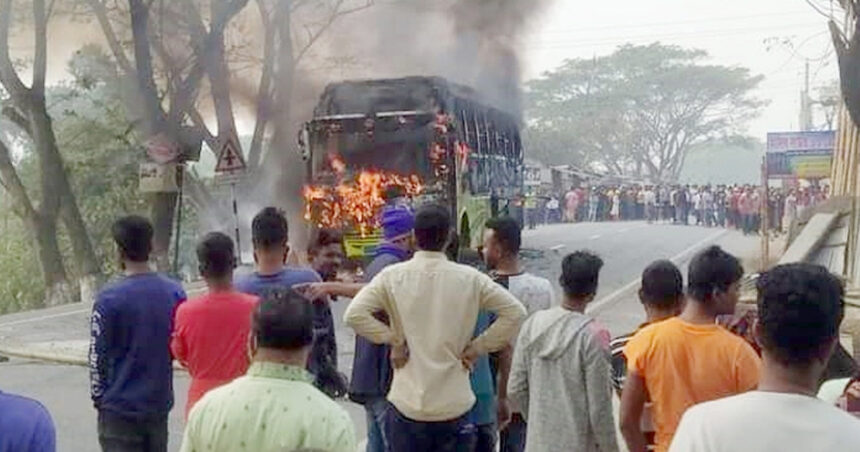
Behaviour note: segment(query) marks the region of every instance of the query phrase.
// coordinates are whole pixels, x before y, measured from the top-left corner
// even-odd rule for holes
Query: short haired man
[[[186,297],[180,284],[152,271],[148,263],[152,247],[153,229],[148,220],[138,216],[129,216],[120,219],[113,224],[112,232],[118,251],[121,269],[126,273],[122,279],[103,288],[98,295],[92,313],[89,358],[91,377],[91,396],[98,414],[99,443],[104,451],[134,450],[143,451],[166,451],[168,438],[167,423],[168,415],[173,405],[173,374],[170,347],[174,313],[177,307]]]
[[[755,334],[762,348],[763,368],[758,390],[694,406],[685,413],[672,443],[671,452],[701,452],[740,451],[759,452],[780,450],[846,452],[858,450],[860,443],[860,420],[817,398],[816,391],[831,354],[838,343],[839,329],[844,313],[843,290],[841,282],[821,266],[801,263],[779,266],[765,273],[758,282],[758,304],[759,321]]]
[[[321,278],[313,269],[307,268],[287,267],[287,260],[290,251],[288,222],[283,212],[275,207],[267,207],[260,211],[254,218],[252,222],[252,238],[256,268],[254,273],[238,278],[235,284],[237,290],[241,292],[262,297],[269,291],[290,289],[299,284],[320,282]],[[316,377],[320,372],[317,362],[309,361],[308,370]],[[318,379],[316,383],[319,387],[323,387],[323,381]],[[317,319],[317,323],[324,324],[325,319]],[[317,354],[312,351],[312,356]]]
[[[650,264],[642,273],[639,297],[646,313],[646,321],[634,332],[617,337],[610,342],[610,349],[613,386],[617,394],[621,395],[627,373],[627,360],[624,354],[624,348],[636,332],[649,325],[677,316],[684,307],[683,278],[679,269],[669,260],[659,260]],[[649,449],[653,448],[655,443],[655,432],[651,420],[652,406],[650,402],[646,402],[644,420],[642,427],[645,434]]]
[[[48,411],[38,402],[28,398],[7,393],[0,391],[0,451],[19,452],[54,452],[56,448],[56,433],[54,424]]]
[[[414,236],[419,250],[410,261],[390,266],[375,276],[356,296],[345,313],[345,322],[359,334],[378,344],[390,344],[394,373],[387,399],[391,403],[387,415],[388,446],[392,452],[454,450],[461,438],[459,434],[467,414],[476,401],[469,382],[469,370],[479,355],[499,350],[507,344],[525,314],[523,306],[508,292],[476,269],[448,261],[443,252],[450,238],[451,218],[447,210],[438,206],[424,206],[415,216]],[[480,309],[494,313],[498,318],[483,334],[472,340]],[[378,311],[385,311],[390,325],[377,319]]]
[[[367,452],[384,452],[388,450],[385,428],[385,415],[388,409],[386,398],[390,385],[392,372],[389,357],[390,348],[386,345],[375,344],[360,336],[355,337],[354,361],[349,390],[349,396],[351,400],[364,406],[367,420]],[[334,296],[354,297],[362,287],[386,267],[409,259],[413,251],[414,243],[413,237],[414,215],[407,206],[388,206],[383,209],[381,216],[383,240],[375,249],[373,259],[365,270],[364,283],[325,282],[301,286],[303,293],[311,299]],[[376,316],[384,322],[388,321],[384,311],[379,311]]]
[[[740,261],[717,246],[712,246],[697,254],[690,263],[688,278],[688,299],[681,315],[648,326],[637,332],[624,349],[628,365],[628,374],[622,395],[620,414],[621,430],[631,452],[645,452],[647,441],[641,429],[642,414],[649,395],[653,405],[653,412],[656,431],[656,451],[666,452],[682,415],[690,407],[699,403],[745,392],[753,389],[758,385],[760,361],[752,347],[744,340],[716,324],[716,316],[734,314],[739,295],[739,287],[743,272]]]
[[[586,306],[593,300],[598,288],[599,273],[603,263],[599,257],[587,252],[579,251],[566,256],[563,261],[560,282],[564,292],[562,306],[540,311],[528,318],[523,325],[515,347],[508,392],[514,408],[523,414],[528,424],[525,448],[526,452],[579,451],[617,451],[617,445],[612,408],[612,388],[609,380],[610,368],[607,331],[584,313]]]
[[[266,293],[253,312],[251,344],[252,361],[246,375],[209,392],[192,410],[186,428],[181,451],[186,452],[207,450],[226,451],[253,451],[268,452],[302,450],[319,450],[339,452],[352,452],[356,449],[354,429],[351,420],[345,410],[312,385],[313,378],[305,369],[314,335],[312,306],[304,297],[293,291],[272,290]]]
[[[488,220],[485,226],[482,254],[493,279],[511,292],[526,308],[528,315],[551,307],[554,297],[552,285],[548,280],[524,271],[519,260],[519,254],[522,242],[521,231],[516,221],[508,216]],[[498,401],[499,427],[502,427],[500,444],[502,452],[522,451],[525,446],[526,425],[520,413],[511,413],[510,404],[507,398],[507,389],[513,348],[509,347],[499,353],[498,368]]]
[[[336,335],[331,308],[332,296],[328,295],[315,298],[314,307],[314,326],[315,336],[314,345],[310,359],[310,368],[316,369],[318,387],[331,397],[341,397],[347,393],[347,383],[338,370],[338,357]],[[315,231],[308,247],[308,256],[311,267],[320,275],[324,282],[335,282],[345,259],[345,254],[343,246],[343,236],[338,230],[324,228]]]
[[[192,378],[186,408],[186,415],[200,398],[208,391],[229,382],[245,373],[248,367],[247,345],[250,328],[250,316],[257,302],[257,297],[237,292],[233,286],[233,273],[236,263],[234,244],[230,237],[220,232],[213,232],[206,235],[196,248],[200,272],[208,287],[208,293],[183,303],[177,310],[171,349],[175,358],[187,369]]]
[[[641,285],[638,295],[646,314],[646,322],[639,327],[637,331],[650,324],[656,323],[679,315],[684,307],[683,276],[675,264],[667,260],[659,260],[650,264],[643,272],[641,276]],[[623,352],[626,345],[636,332],[617,337],[610,342],[613,372],[613,385],[618,393],[621,393],[627,373],[627,362]]]

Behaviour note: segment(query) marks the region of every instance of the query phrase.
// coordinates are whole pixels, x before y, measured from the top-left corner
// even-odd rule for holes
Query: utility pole
[[[799,124],[802,131],[811,131],[813,128],[812,100],[810,96],[810,63],[808,58],[805,63],[805,79],[804,88],[801,94],[801,107]]]

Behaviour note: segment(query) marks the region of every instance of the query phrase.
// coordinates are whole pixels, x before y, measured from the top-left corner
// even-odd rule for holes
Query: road
[[[718,229],[664,225],[651,225],[641,222],[610,223],[544,226],[524,234],[525,260],[528,270],[550,279],[556,286],[563,255],[578,249],[587,249],[600,255],[605,261],[597,299],[588,310],[617,335],[631,330],[642,321],[644,314],[635,296],[638,275],[648,263],[659,258],[673,259],[683,267],[695,251],[710,243],[717,242],[736,252],[754,245],[755,239],[745,239]],[[97,451],[95,415],[88,397],[88,374],[86,368],[14,359],[0,365],[0,390],[30,396],[44,403],[52,413],[58,428],[59,450],[79,452]],[[175,381],[176,407],[171,414],[170,427],[171,450],[177,450],[181,441],[185,396],[188,386],[188,376],[178,372]],[[348,375],[352,364],[353,336],[340,322],[345,302],[334,305],[337,326],[341,368]],[[344,402],[354,421],[359,438],[363,438],[365,433],[363,412],[359,406]]]

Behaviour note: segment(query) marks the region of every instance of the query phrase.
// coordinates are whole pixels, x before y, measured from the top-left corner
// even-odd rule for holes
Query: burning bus
[[[304,188],[305,218],[316,226],[344,229],[347,255],[353,259],[368,256],[379,241],[379,213],[387,203],[406,202],[415,207],[432,202],[450,207],[463,246],[476,246],[481,242],[485,221],[495,214],[519,215],[516,205],[521,198],[523,187],[523,151],[517,118],[483,103],[475,91],[437,77],[410,77],[397,79],[340,82],[327,86],[315,110],[313,119],[304,126],[299,138],[299,147],[306,162],[307,184]]]

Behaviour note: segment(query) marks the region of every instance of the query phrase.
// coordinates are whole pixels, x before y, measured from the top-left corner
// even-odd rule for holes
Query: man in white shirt
[[[476,269],[448,261],[443,252],[450,238],[451,218],[447,210],[438,206],[425,206],[415,216],[414,234],[418,251],[411,260],[385,268],[359,292],[346,310],[344,321],[360,335],[377,344],[390,344],[394,374],[387,398],[390,404],[386,428],[390,452],[450,451],[459,450],[460,429],[467,423],[465,416],[476,402],[468,374],[478,356],[500,350],[508,344],[526,313],[522,304],[505,289]],[[495,313],[496,319],[490,327],[473,340],[473,336],[480,309]],[[385,311],[391,324],[387,325],[375,317],[376,311]]]
[[[763,367],[758,390],[694,406],[685,413],[671,445],[670,452],[768,452],[772,451],[845,452],[860,450],[860,420],[816,398],[820,378],[837,343],[839,326],[844,314],[843,289],[839,280],[822,267],[809,264],[789,264],[776,267],[762,276],[758,284],[758,301],[759,323],[756,328],[756,337],[763,350]]]

